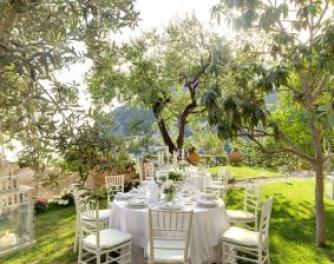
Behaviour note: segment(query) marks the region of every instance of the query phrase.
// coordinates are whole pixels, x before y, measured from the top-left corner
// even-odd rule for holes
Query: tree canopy
[[[316,187],[315,198],[317,222],[317,230],[316,239],[318,245],[325,245],[324,204],[323,200],[324,192],[324,162],[332,156],[325,150],[333,144],[333,118],[333,110],[332,103],[333,97],[334,45],[334,27],[332,15],[333,5],[332,1],[262,1],[258,0],[250,1],[229,1],[221,0],[212,10],[212,14],[219,19],[222,14],[229,18],[237,30],[248,30],[248,34],[252,37],[252,42],[244,42],[242,55],[245,60],[235,66],[229,74],[231,81],[236,89],[227,107],[219,100],[227,100],[225,94],[218,89],[208,102],[209,116],[211,123],[218,127],[218,134],[225,138],[242,134],[248,136],[261,150],[270,154],[285,151],[293,153],[310,163],[316,173]],[[285,104],[288,108],[277,110],[272,116],[264,100],[264,96],[269,93],[278,93],[285,96]],[[290,133],[296,119],[303,121],[297,125],[304,138],[312,142],[311,147],[306,147],[300,138]],[[279,143],[276,149],[266,149],[261,142],[262,137],[273,136]],[[289,116],[280,114],[279,111],[290,111]]]
[[[68,66],[73,63],[89,58],[94,60],[95,55],[109,43],[111,31],[117,31],[124,27],[135,26],[138,19],[138,14],[134,9],[134,4],[132,0],[100,1],[85,1],[81,0],[67,1],[19,1],[1,1],[0,8],[0,113],[1,144],[4,144],[14,138],[18,140],[30,150],[45,152],[53,145],[53,151],[65,138],[69,137],[82,114],[78,104],[78,87],[74,84],[63,84],[55,78],[56,71]],[[84,46],[87,51],[83,52],[78,46]]]
[[[215,85],[216,77],[230,58],[230,52],[227,42],[216,34],[205,29],[194,16],[189,16],[183,20],[178,19],[172,22],[161,32],[156,31],[146,32],[141,36],[121,46],[115,46],[109,51],[105,53],[99,63],[94,69],[93,74],[90,79],[90,89],[96,101],[108,103],[115,97],[124,102],[129,102],[150,109],[154,114],[164,142],[169,148],[170,152],[183,148],[185,129],[191,115],[202,112],[204,109],[200,99],[207,88]],[[177,131],[176,136],[168,130],[173,130]]]

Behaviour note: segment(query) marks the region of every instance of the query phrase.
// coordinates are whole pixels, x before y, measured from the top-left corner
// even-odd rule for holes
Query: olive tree
[[[322,1],[274,1],[254,0],[250,1],[236,0],[220,0],[212,10],[214,16],[219,17],[223,16],[228,17],[235,27],[250,37],[251,41],[240,43],[239,54],[242,58],[231,67],[231,71],[222,78],[228,79],[230,86],[236,90],[229,94],[223,93],[221,88],[207,94],[206,101],[209,112],[209,121],[218,127],[218,134],[225,138],[241,135],[248,137],[265,153],[290,152],[308,162],[312,167],[316,176],[315,199],[316,229],[316,244],[323,247],[326,242],[325,211],[324,198],[324,163],[333,156],[327,150],[332,145],[334,118],[333,102],[334,45],[334,27],[332,15],[333,2],[328,0]],[[311,145],[305,148],[297,137],[291,137],[288,132],[289,124],[282,125],[283,119],[277,120],[278,115],[271,115],[264,98],[269,93],[284,93],[290,105],[294,105],[300,121],[300,129],[307,132]],[[276,148],[268,149],[262,144],[262,137],[274,137],[280,145]]]

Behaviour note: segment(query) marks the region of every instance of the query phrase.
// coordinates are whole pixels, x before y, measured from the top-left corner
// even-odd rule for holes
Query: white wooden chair
[[[143,170],[143,166],[141,164],[139,160],[137,160],[136,163],[135,167],[136,169],[137,174],[138,172],[139,178],[139,183],[141,184],[144,180]]]
[[[94,221],[88,221],[84,220],[80,221],[80,225],[79,229],[80,233],[79,242],[79,247],[78,264],[86,264],[91,263],[104,264],[114,263],[123,264],[131,264],[131,243],[132,239],[130,234],[114,229],[110,229],[106,228],[101,224],[99,216],[98,202],[93,200],[87,200],[86,202],[81,204],[81,208],[86,219],[94,219]]]
[[[207,191],[216,191],[223,195],[223,197],[226,197],[227,192],[228,188],[229,174],[229,172],[225,170],[220,170],[216,178],[210,178],[209,182],[206,184],[205,189]]]
[[[258,231],[253,231],[239,227],[233,226],[223,233],[222,237],[223,257],[223,264],[235,264],[239,260],[259,264],[270,263],[269,250],[269,226],[271,214],[273,199],[271,198],[264,202],[262,209],[261,219],[259,229]]]
[[[190,263],[190,240],[193,211],[176,211],[154,210],[149,209],[149,242],[145,251],[149,264],[156,263]]]
[[[250,184],[246,186],[246,187],[244,195],[244,203],[243,210],[226,210],[228,216],[231,224],[237,224],[235,225],[241,224],[254,225],[256,230],[257,230],[258,218],[258,213],[260,201],[261,192],[261,188],[259,185],[251,184]]]
[[[145,180],[149,180],[154,179],[155,174],[154,176],[155,171],[154,170],[154,166],[153,162],[148,162],[143,164],[144,178]]]
[[[81,221],[88,221],[93,222],[95,221],[95,217],[91,217],[87,216],[87,213],[85,213],[85,207],[81,206],[84,204],[90,199],[86,190],[74,190],[73,193],[76,211],[76,222],[75,239],[73,251],[76,252],[78,248],[79,236],[79,229]],[[99,220],[101,224],[105,227],[107,227],[109,223],[111,215],[111,213],[110,209],[103,209],[99,210]]]
[[[124,193],[124,175],[113,175],[111,176],[107,176],[106,175],[105,180],[107,191],[107,196],[108,208],[111,208],[111,204],[116,194],[120,192]]]

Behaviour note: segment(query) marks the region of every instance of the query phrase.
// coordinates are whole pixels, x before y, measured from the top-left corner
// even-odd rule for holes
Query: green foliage
[[[113,1],[107,0],[86,2],[82,0],[68,1],[6,1],[0,3],[0,97],[0,144],[9,144],[14,139],[25,147],[24,153],[32,153],[33,159],[38,160],[50,159],[53,152],[57,152],[58,145],[62,143],[73,134],[73,130],[82,118],[82,110],[78,108],[77,99],[78,90],[75,84],[61,84],[55,77],[55,73],[72,63],[82,61],[88,58],[95,59],[99,48],[105,48],[106,41],[111,30],[116,31],[126,26],[134,26],[139,15],[134,9],[132,0],[119,0]],[[86,48],[88,52],[83,52]]]
[[[221,14],[228,14],[233,24],[240,29],[255,29],[249,34],[259,34],[266,33],[263,42],[257,41],[245,41],[243,50],[234,61],[237,61],[230,66],[230,72],[224,77],[229,85],[235,88],[235,93],[225,93],[226,86],[221,86],[207,94],[204,100],[209,111],[208,118],[211,125],[216,126],[219,138],[228,139],[244,134],[252,139],[259,137],[272,136],[278,142],[275,149],[284,149],[292,152],[305,159],[311,160],[315,152],[313,145],[312,126],[318,126],[317,133],[326,136],[327,145],[332,145],[333,132],[330,128],[334,121],[334,113],[331,106],[332,100],[333,74],[333,53],[332,46],[334,38],[332,21],[326,16],[333,4],[328,1],[291,1],[294,3],[263,1],[229,1],[221,0],[212,10],[214,16]],[[273,114],[263,99],[269,93],[277,93],[281,99]],[[308,34],[306,41],[302,41],[302,35]],[[256,145],[262,144],[262,140],[258,139]]]
[[[198,100],[207,88],[215,84],[216,76],[224,68],[224,64],[230,59],[230,52],[226,41],[215,34],[205,30],[194,16],[189,16],[184,19],[172,22],[160,33],[156,31],[146,32],[141,36],[119,47],[113,46],[111,50],[103,54],[103,58],[98,66],[94,68],[94,72],[90,79],[90,90],[97,103],[103,102],[108,104],[115,96],[119,99],[150,110],[154,113],[160,130],[164,138],[165,143],[173,150],[182,147],[183,141],[184,124],[189,120],[191,114],[203,111],[203,107]],[[173,140],[175,136],[180,136],[176,148]],[[177,121],[179,128],[171,125]],[[172,132],[178,129],[178,135]],[[167,138],[171,138],[169,142]]]
[[[101,114],[97,115],[95,112],[94,116],[96,120],[92,126],[87,123],[80,126],[78,130],[69,141],[60,148],[62,154],[64,158],[64,162],[63,166],[66,170],[78,172],[80,177],[81,181],[85,182],[90,173],[94,169],[98,169],[99,173],[112,168],[121,169],[126,169],[133,163],[128,156],[123,140],[113,134],[113,124],[110,115]]]
[[[170,173],[169,171],[168,178],[168,179],[176,182],[181,181],[182,181],[182,174],[181,174],[177,172],[171,171]]]

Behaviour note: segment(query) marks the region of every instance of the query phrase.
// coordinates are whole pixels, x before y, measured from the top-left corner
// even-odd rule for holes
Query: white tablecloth
[[[191,264],[197,264],[210,263],[211,261],[215,261],[215,257],[217,257],[217,252],[215,249],[219,248],[222,233],[228,228],[229,224],[223,201],[219,200],[219,206],[212,208],[204,208],[194,207],[193,223],[191,233]],[[127,207],[127,202],[115,200],[112,204],[111,217],[111,227],[130,233],[133,238],[133,243],[138,246],[145,248],[148,241],[148,212],[147,208],[133,208]]]

